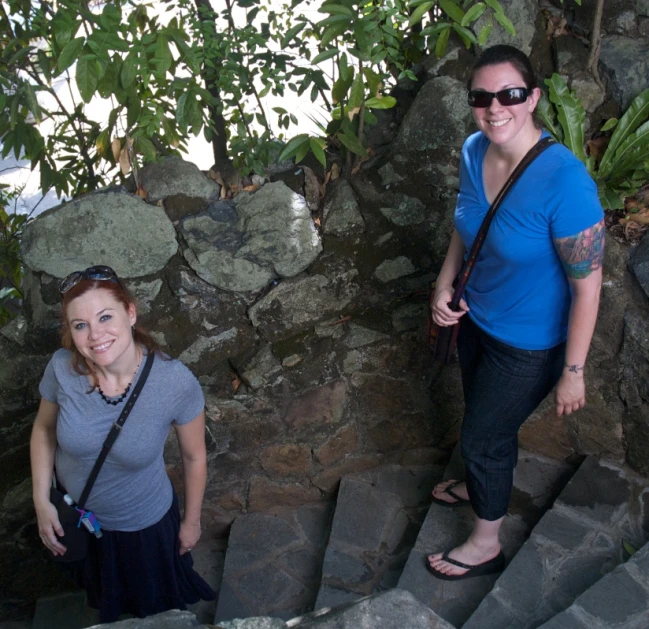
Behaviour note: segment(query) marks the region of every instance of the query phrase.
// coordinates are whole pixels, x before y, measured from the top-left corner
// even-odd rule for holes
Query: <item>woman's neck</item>
[[[121,357],[110,365],[98,365],[93,363],[91,366],[97,377],[106,382],[115,383],[126,381],[131,382],[135,373],[140,365],[143,354],[142,350],[134,341]]]
[[[532,124],[528,128],[522,129],[515,142],[507,145],[502,145],[490,144],[490,149],[494,157],[499,161],[506,163],[511,169],[515,168],[527,153],[538,141],[543,131]]]

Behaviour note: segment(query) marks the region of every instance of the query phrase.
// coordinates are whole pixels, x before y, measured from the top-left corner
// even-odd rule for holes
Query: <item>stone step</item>
[[[330,536],[324,558],[321,583],[314,609],[339,605],[395,586],[427,511],[433,486],[442,476],[442,467],[433,465],[412,467],[391,465],[344,477],[341,481]]]
[[[534,629],[571,606],[576,599],[624,560],[623,541],[638,549],[649,540],[649,481],[628,470],[589,456],[582,464],[550,510],[540,520],[529,539],[513,559],[494,587],[465,625],[463,629]]]
[[[223,577],[216,609],[215,624],[232,619],[256,616],[269,616],[286,620],[313,609],[319,584],[323,557],[331,522],[333,506],[325,502],[295,507],[282,507],[266,513],[253,513],[240,516],[234,521],[231,529],[225,561]]]
[[[542,625],[539,629],[609,629],[613,627],[628,629],[647,629],[649,625],[649,544],[646,544],[625,563],[621,564],[578,597],[570,607]]]
[[[416,542],[398,583],[398,587],[409,591],[421,602],[458,628],[462,626],[495,584],[497,574],[457,581],[440,580],[429,574],[425,566],[425,558],[433,552],[448,550],[465,541],[473,526],[473,512],[469,506],[450,508],[432,503]],[[514,486],[508,514],[502,525],[501,538],[506,557],[511,558],[516,554],[535,525],[571,477],[574,468],[563,461],[559,461],[521,450],[514,476]],[[446,478],[462,478],[462,470],[454,454],[445,474]],[[497,629],[509,629],[508,625],[502,624]]]
[[[32,629],[83,629],[95,625],[100,621],[98,611],[87,606],[85,590],[78,590],[69,592],[40,598],[37,600],[34,618],[32,624]]]

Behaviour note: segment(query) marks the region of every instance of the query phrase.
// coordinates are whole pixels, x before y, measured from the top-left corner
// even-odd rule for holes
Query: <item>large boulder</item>
[[[277,277],[292,277],[304,270],[318,256],[322,249],[321,241],[303,196],[295,193],[282,182],[267,184],[254,194],[246,193],[238,196],[235,201],[212,202],[204,213],[186,218],[181,222],[181,231],[187,244],[184,254],[186,260],[199,276],[207,282],[223,290],[244,292],[262,289]]]
[[[620,105],[623,111],[627,109],[634,98],[649,87],[649,41],[618,35],[610,35],[602,38],[600,53],[600,63],[605,75],[609,80],[614,98]]]
[[[61,278],[76,270],[99,264],[110,265],[120,277],[128,278],[149,275],[162,270],[178,248],[174,227],[162,208],[151,206],[138,197],[121,191],[107,191],[86,196],[47,211],[25,227],[21,247],[22,259],[26,266],[33,271],[46,273],[51,276]]]
[[[198,167],[194,164],[177,157],[168,157],[158,162],[149,164],[143,168],[140,174],[141,185],[145,192],[150,203],[155,203],[168,197],[179,195],[190,197],[209,199],[219,197],[220,186],[202,174]]]
[[[510,34],[494,17],[489,10],[473,24],[476,34],[490,22],[494,25],[486,45],[491,46],[501,44],[507,44],[517,47],[526,54],[530,54],[535,33],[535,24],[539,7],[537,0],[499,0],[504,12],[515,27],[515,35]]]

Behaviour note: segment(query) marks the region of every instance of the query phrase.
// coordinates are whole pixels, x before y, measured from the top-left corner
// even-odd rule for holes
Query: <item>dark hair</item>
[[[538,87],[538,82],[530,61],[527,55],[515,47],[508,45],[495,45],[484,50],[474,65],[471,72],[468,83],[468,90],[472,88],[472,82],[476,72],[483,67],[508,63],[512,65],[521,75],[526,87],[531,90]]]
[[[62,325],[61,332],[62,346],[72,352],[72,366],[75,372],[81,375],[90,375],[94,385],[89,392],[92,392],[98,385],[94,372],[89,366],[86,360],[77,349],[73,341],[70,326],[67,319],[67,310],[71,301],[94,289],[99,289],[109,291],[115,299],[123,305],[127,311],[131,305],[135,305],[135,300],[127,289],[120,283],[112,281],[103,281],[84,279],[67,291],[62,298]],[[147,331],[136,323],[133,329],[134,342],[143,346],[150,352],[162,353],[159,345]]]

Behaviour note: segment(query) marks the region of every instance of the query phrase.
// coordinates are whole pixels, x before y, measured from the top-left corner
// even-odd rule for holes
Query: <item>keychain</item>
[[[93,512],[91,511],[82,510],[77,508],[77,510],[80,514],[79,522],[77,526],[80,527],[82,523],[90,533],[94,534],[96,538],[101,538],[103,534],[100,529],[100,526]]]

